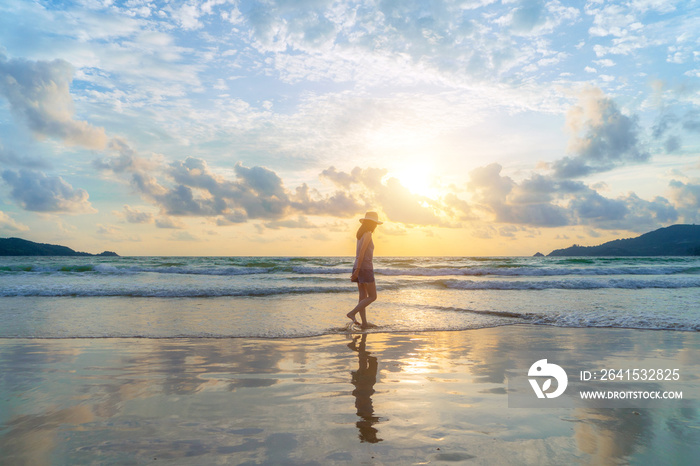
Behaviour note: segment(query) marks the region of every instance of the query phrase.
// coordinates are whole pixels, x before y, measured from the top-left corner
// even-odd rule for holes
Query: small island
[[[558,257],[569,256],[683,256],[700,256],[700,225],[683,225],[679,224],[649,232],[635,238],[619,239],[595,246],[584,246],[574,245],[568,248],[554,250],[548,256]]]
[[[78,252],[65,246],[40,243],[30,241],[19,238],[0,238],[0,256],[101,256],[118,257],[117,253],[109,251],[105,251],[99,254],[92,254],[84,252]]]

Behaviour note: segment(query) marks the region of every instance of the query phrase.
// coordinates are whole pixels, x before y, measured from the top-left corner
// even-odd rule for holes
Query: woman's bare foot
[[[361,326],[360,322],[359,322],[355,319],[354,315],[350,315],[353,313],[349,313],[345,315],[355,324],[359,326]]]

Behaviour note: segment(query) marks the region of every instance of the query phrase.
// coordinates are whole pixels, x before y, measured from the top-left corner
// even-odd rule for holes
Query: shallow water
[[[698,333],[609,329],[565,329],[524,325],[457,332],[353,334],[290,339],[0,339],[0,452],[7,464],[141,464],[165,461],[169,464],[414,464],[460,462],[481,464],[693,464],[700,449],[700,373],[696,357],[700,344]],[[665,389],[683,390],[683,400],[660,401],[650,409],[599,409],[592,402],[567,409],[521,409],[508,407],[508,381],[514,370],[528,367],[537,353],[549,354],[565,367],[618,367],[622,364],[680,368],[682,381],[669,383]]]

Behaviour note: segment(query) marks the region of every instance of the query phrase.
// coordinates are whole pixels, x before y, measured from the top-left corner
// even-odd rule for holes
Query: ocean
[[[350,331],[346,314],[357,303],[357,288],[349,279],[353,257],[1,257],[0,262],[0,338],[282,338],[316,336]],[[369,332],[419,332],[441,330],[461,330],[519,324],[530,324],[564,327],[607,327],[700,331],[700,257],[565,258],[556,257],[379,257],[374,260],[379,299],[368,308]]]
[[[692,464],[700,450],[700,376],[696,362],[700,341],[700,258],[381,257],[374,259],[379,299],[367,309],[371,329],[360,331],[344,316],[358,301],[356,285],[349,280],[353,257],[5,257],[0,262],[0,456],[7,464],[182,464],[416,464],[458,462],[481,464]],[[560,408],[530,391],[532,365],[545,359],[568,373],[568,387]],[[646,400],[601,401],[577,396],[581,389],[674,395]],[[583,374],[603,370],[623,380],[585,381]],[[624,380],[643,371],[654,379]],[[656,378],[660,370],[680,378]]]

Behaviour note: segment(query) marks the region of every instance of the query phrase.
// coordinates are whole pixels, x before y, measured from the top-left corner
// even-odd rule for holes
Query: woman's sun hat
[[[360,222],[363,223],[368,220],[374,222],[379,225],[383,224],[383,222],[380,222],[379,219],[377,212],[370,211],[366,212],[366,213],[364,218],[359,219]]]

